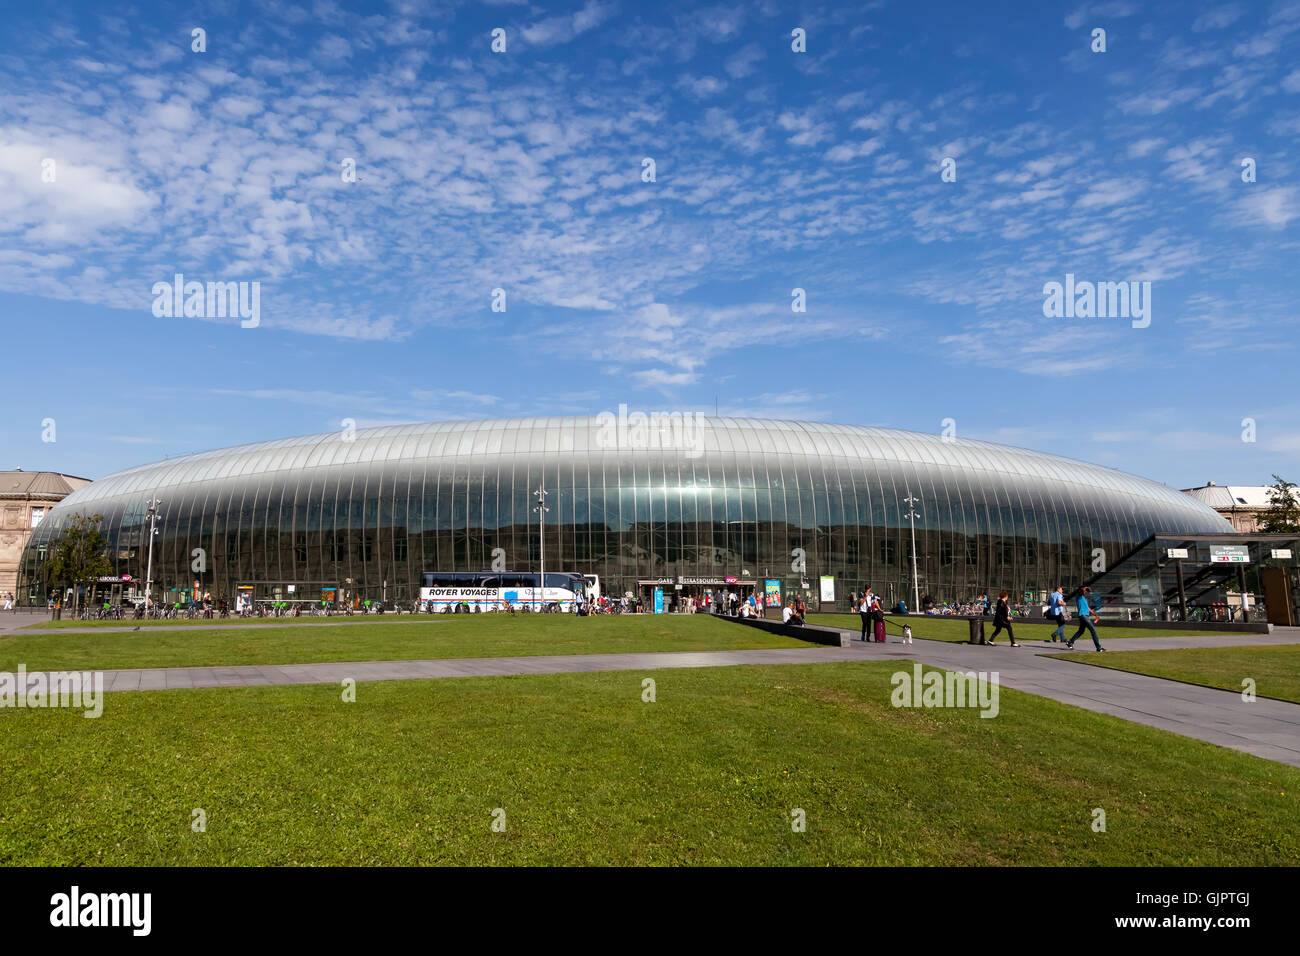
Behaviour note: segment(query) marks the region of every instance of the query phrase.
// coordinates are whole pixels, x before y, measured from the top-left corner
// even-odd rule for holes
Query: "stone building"
[[[1258,533],[1261,518],[1272,506],[1269,499],[1270,486],[1220,486],[1212,481],[1203,486],[1182,490],[1188,495],[1215,509],[1219,514],[1231,522],[1234,530],[1239,533]]]
[[[0,472],[0,595],[17,594],[17,571],[21,555],[32,532],[55,505],[76,490],[90,484],[89,479],[49,472],[26,472],[20,469]]]

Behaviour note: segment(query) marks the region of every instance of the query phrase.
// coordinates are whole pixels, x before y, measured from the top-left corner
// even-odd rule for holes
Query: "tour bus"
[[[539,574],[535,572],[484,571],[480,572],[424,572],[421,577],[420,602],[432,602],[435,611],[458,604],[465,604],[484,612],[509,606],[536,611],[555,609],[565,612],[576,611],[576,601],[587,596],[587,582],[581,574],[561,572],[547,572],[544,593],[539,586]]]

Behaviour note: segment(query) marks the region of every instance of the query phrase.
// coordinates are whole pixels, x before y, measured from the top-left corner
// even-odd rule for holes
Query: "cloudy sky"
[[[243,442],[390,422],[673,409],[890,426],[1000,441],[1112,465],[1175,485],[1300,480],[1297,290],[1300,285],[1300,0],[1237,2],[920,4],[907,0],[847,4],[584,2],[574,4],[371,2],[10,5],[0,43],[0,178],[1,466],[98,476],[152,459]],[[260,283],[260,324],[245,329],[238,318],[156,315],[154,285],[185,281]],[[1150,282],[1150,319],[1044,316],[1044,285],[1076,282]]]

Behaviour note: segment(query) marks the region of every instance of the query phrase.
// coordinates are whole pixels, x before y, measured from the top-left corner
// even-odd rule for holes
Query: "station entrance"
[[[716,601],[723,600],[727,595],[735,594],[740,601],[746,601],[752,593],[757,599],[762,596],[758,581],[728,576],[713,578],[679,576],[638,580],[638,594],[647,613],[673,613],[686,612],[689,597],[694,599],[698,613],[704,613],[706,599],[710,607]],[[656,591],[660,595],[657,602]]]
[[[1265,622],[1289,626],[1300,620],[1300,535],[1230,534],[1195,536],[1156,534],[1107,569],[1086,582],[1094,592],[1103,615],[1124,619],[1193,622]]]

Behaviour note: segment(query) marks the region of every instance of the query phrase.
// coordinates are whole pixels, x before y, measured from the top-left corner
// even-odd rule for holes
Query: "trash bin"
[[[969,644],[986,644],[983,617],[979,618],[971,618],[969,621]]]

